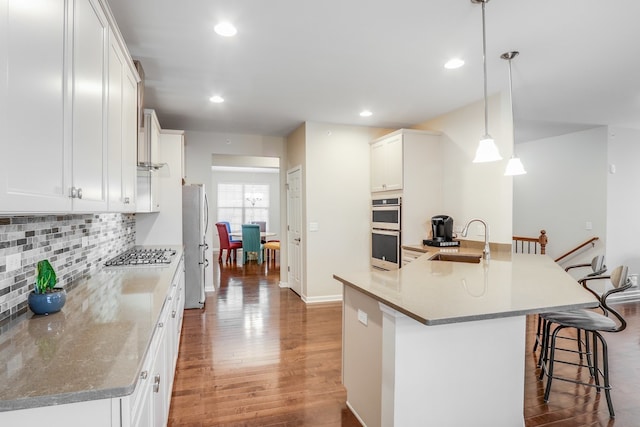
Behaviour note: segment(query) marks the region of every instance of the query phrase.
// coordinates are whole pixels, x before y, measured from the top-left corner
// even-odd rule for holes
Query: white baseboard
[[[346,405],[359,422],[361,423],[363,427],[368,427],[359,415],[354,409],[351,405],[347,399],[346,404]]]
[[[280,281],[279,283],[279,287],[282,288],[289,288],[289,286],[287,282]]]
[[[311,297],[301,296],[302,300],[307,304],[325,303],[330,302],[341,302],[343,299],[342,293],[337,295]]]

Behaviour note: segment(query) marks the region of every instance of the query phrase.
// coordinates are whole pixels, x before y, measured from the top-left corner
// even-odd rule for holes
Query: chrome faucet
[[[486,222],[481,219],[476,218],[472,219],[466,224],[461,233],[462,237],[467,237],[468,230],[471,223],[476,222],[481,222],[484,226],[484,241],[485,245],[483,251],[483,257],[486,261],[490,259],[489,235],[489,228]]]

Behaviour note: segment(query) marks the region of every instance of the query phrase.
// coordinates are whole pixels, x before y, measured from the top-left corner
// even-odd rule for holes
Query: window
[[[241,225],[255,221],[264,221],[268,223],[269,215],[269,185],[264,184],[222,183],[218,183],[217,219],[220,221],[229,221],[232,231],[241,231]]]

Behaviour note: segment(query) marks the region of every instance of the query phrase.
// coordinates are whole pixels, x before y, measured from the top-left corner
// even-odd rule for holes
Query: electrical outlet
[[[16,270],[20,268],[21,266],[21,255],[22,254],[18,253],[17,254],[7,255],[6,260],[6,271],[8,272]]]
[[[363,325],[367,326],[368,321],[368,317],[367,313],[359,309],[358,310],[358,315],[357,313],[358,319],[358,321],[362,323]]]

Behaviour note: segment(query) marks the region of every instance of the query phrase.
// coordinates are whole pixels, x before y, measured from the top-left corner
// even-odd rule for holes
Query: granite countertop
[[[183,253],[182,247],[172,246],[177,252],[171,264],[165,267],[141,267],[105,268],[68,291],[66,304],[61,311],[47,316],[35,316],[30,312],[0,336],[0,411],[4,411],[124,396],[134,392],[140,370],[173,278]]]
[[[335,273],[333,277],[347,286],[352,287],[388,306],[426,325],[435,325],[514,316],[551,311],[593,307],[598,305],[597,300],[547,255],[512,254],[504,251],[492,252],[490,260],[477,263],[434,261],[428,259],[439,252],[439,248],[425,247],[408,247],[426,253],[395,272],[372,269],[356,272]],[[442,253],[481,254],[481,249],[463,247],[458,249],[446,248]]]

